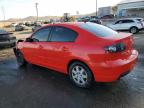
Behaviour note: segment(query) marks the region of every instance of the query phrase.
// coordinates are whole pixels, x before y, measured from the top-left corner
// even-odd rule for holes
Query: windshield
[[[105,26],[93,23],[86,22],[88,23],[83,23],[79,25],[79,27],[97,36],[102,37],[115,36],[119,33]]]
[[[8,32],[2,29],[0,29],[0,34],[8,34]]]

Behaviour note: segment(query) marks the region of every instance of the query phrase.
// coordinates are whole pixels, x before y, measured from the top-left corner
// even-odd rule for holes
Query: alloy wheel
[[[74,67],[73,66],[72,73],[72,77],[75,83],[79,85],[85,85],[87,83],[88,77],[86,70],[81,66],[77,65]]]

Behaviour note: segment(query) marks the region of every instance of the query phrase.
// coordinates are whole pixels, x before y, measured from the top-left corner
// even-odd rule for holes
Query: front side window
[[[116,24],[121,24],[122,22],[122,20],[120,20],[115,23]]]
[[[43,42],[48,41],[48,37],[51,29],[51,27],[47,27],[49,28],[44,28],[37,31],[32,35],[32,39],[37,42]]]
[[[76,34],[78,33],[68,28],[58,26],[54,28],[52,34],[51,35],[51,39],[49,39],[53,42],[74,42],[78,34]]]

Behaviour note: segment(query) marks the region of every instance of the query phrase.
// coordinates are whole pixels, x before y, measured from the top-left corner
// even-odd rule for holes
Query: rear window
[[[84,24],[80,24],[79,27],[95,35],[99,37],[104,37],[115,36],[119,33],[105,26],[93,23],[82,23]]]
[[[141,21],[142,23],[143,19],[137,19],[137,21]]]

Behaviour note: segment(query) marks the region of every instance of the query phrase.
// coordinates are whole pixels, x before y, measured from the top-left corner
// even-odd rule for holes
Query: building
[[[124,0],[118,4],[117,11],[117,16],[122,17],[144,17],[144,0]]]
[[[108,6],[110,7],[102,7],[98,9],[98,16],[101,17],[108,15],[112,15],[113,13],[112,7]]]

